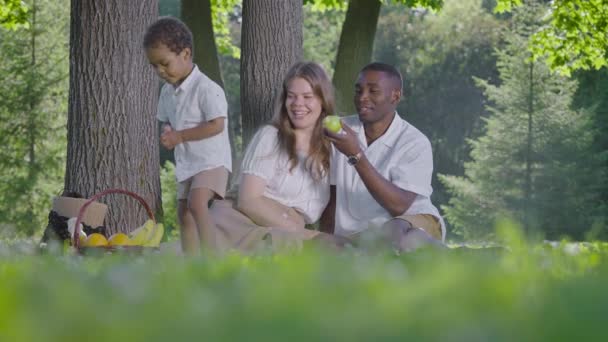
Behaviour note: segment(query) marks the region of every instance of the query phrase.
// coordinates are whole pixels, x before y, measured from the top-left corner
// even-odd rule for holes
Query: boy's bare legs
[[[192,214],[188,208],[188,201],[185,199],[180,199],[178,202],[178,213],[180,228],[180,234],[182,250],[186,255],[195,255],[199,253],[200,247],[199,239],[199,235],[196,222]]]
[[[212,251],[215,247],[215,231],[216,229],[215,224],[209,212],[208,205],[210,200],[212,200],[215,196],[215,192],[205,187],[195,188],[190,190],[188,201],[188,208],[191,213],[197,229],[198,235],[197,243],[199,243],[205,253]]]

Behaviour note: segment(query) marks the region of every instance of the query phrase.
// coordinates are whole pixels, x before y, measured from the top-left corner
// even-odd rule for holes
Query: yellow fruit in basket
[[[159,223],[154,227],[153,231],[149,234],[144,243],[143,246],[150,247],[157,247],[159,246],[161,241],[164,234],[164,228],[163,224]]]
[[[108,242],[106,238],[102,235],[98,233],[93,233],[87,237],[84,244],[83,245],[87,247],[92,247],[107,246]]]
[[[143,245],[146,241],[153,231],[155,227],[154,220],[147,220],[142,226],[130,232],[129,235],[132,245]]]
[[[131,245],[131,241],[127,235],[123,233],[117,233],[113,235],[108,239],[108,245],[111,246],[127,246]]]

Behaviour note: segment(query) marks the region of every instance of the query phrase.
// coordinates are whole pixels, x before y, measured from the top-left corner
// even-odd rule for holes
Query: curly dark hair
[[[155,47],[162,43],[168,47],[169,49],[177,54],[181,53],[182,49],[189,48],[193,53],[193,38],[192,33],[188,27],[183,22],[176,18],[168,16],[162,17],[148,27],[144,36],[144,40],[143,45],[145,49]]]

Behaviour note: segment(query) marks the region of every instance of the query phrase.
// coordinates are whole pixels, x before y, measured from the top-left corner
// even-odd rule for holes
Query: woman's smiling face
[[[322,105],[321,100],[315,93],[310,83],[307,80],[297,77],[288,82],[287,93],[285,101],[285,105],[290,120],[295,130],[302,129],[313,130],[322,112]]]

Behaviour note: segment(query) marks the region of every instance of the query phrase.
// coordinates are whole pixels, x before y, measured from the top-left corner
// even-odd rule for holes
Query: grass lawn
[[[528,245],[515,232],[506,239],[507,249],[454,249],[447,251],[421,251],[404,255],[372,254],[351,250],[338,254],[309,250],[292,254],[247,256],[231,255],[220,258],[186,258],[160,254],[121,256],[84,257],[72,255],[28,255],[15,246],[0,245],[0,341],[112,341],[253,340],[276,341],[356,340],[529,341],[600,340],[607,337],[606,322],[608,315],[608,245],[600,243],[581,245],[576,248],[547,245]]]

